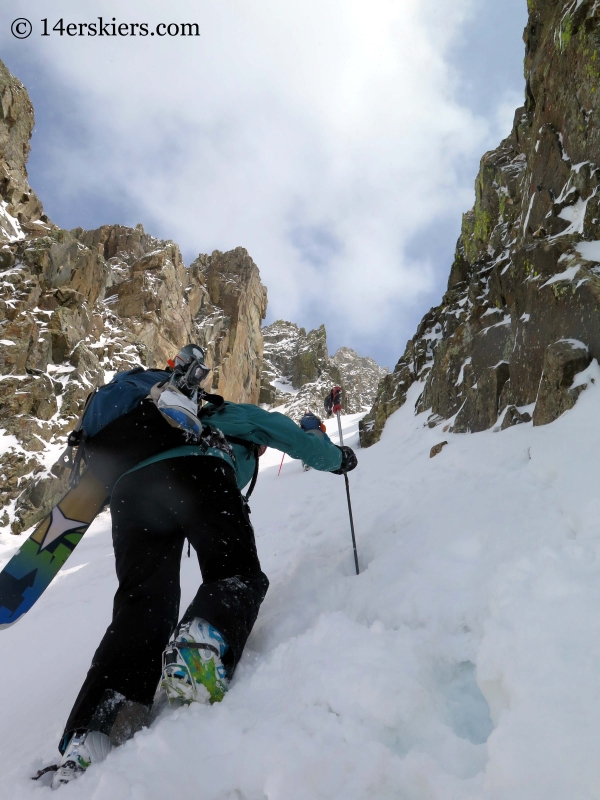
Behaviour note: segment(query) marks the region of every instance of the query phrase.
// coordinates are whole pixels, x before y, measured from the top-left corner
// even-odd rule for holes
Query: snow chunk
[[[440,341],[443,337],[443,330],[441,325],[437,324],[433,329],[429,329],[421,338],[426,341]]]
[[[472,363],[472,357],[468,357],[464,362],[461,367],[455,386],[459,386],[463,382],[464,378],[464,368]]]
[[[0,455],[3,455],[8,452],[12,450],[17,451],[24,451],[21,445],[15,436],[11,434],[5,433],[0,436]]]
[[[600,241],[587,241],[585,242],[581,242],[575,246],[576,251],[586,260],[600,263]]]
[[[0,203],[0,235],[4,234],[4,236],[9,242],[13,242],[21,240],[25,238],[25,235],[21,228],[19,221],[7,211],[8,203],[3,200]]]
[[[580,198],[574,205],[564,207],[558,216],[570,222],[571,224],[568,228],[559,235],[562,236],[574,233],[583,233],[584,219],[588,201]]]
[[[600,381],[600,368],[597,359],[593,359],[589,366],[584,370],[576,374],[572,384],[570,388],[573,389],[577,388],[581,386],[587,388],[590,382],[593,384]]]
[[[524,232],[526,231],[533,206],[534,201],[536,196],[534,192],[530,200],[529,206],[528,209],[523,226],[522,231]]]
[[[563,339],[557,340],[562,343],[565,343],[570,345],[572,349],[582,349],[588,352],[588,347],[586,344],[579,340],[571,338],[565,338]]]
[[[561,273],[556,274],[544,283],[540,288],[544,288],[544,287],[557,282],[562,281],[572,281],[580,270],[580,265],[576,265],[569,268]]]
[[[295,396],[299,393],[300,389],[294,389],[289,381],[282,380],[277,380],[271,381],[271,385],[275,388],[283,393]]]
[[[572,166],[571,168],[575,173],[579,174],[580,170],[586,165],[592,163],[589,161],[584,161]]]
[[[483,329],[480,333],[482,335],[486,335],[489,330],[494,328],[511,325],[512,319],[510,314],[505,314],[502,320],[498,322]]]
[[[481,318],[492,315],[498,313],[502,313],[501,309],[495,308],[488,308],[484,313]]]

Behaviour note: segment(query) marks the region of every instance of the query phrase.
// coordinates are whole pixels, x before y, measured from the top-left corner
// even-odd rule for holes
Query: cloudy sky
[[[522,35],[527,0],[123,0],[13,0],[0,12],[0,57],[29,90],[37,115],[29,166],[30,180],[54,222],[64,227],[97,227],[104,223],[141,224],[152,234],[177,241],[188,264],[198,253],[244,246],[253,257],[269,290],[268,321],[284,317],[308,328],[326,322],[331,351],[346,344],[392,368],[424,312],[439,302],[445,286],[463,211],[471,207],[479,158],[509,132],[514,110],[523,101]],[[200,37],[71,37],[51,31],[55,23],[94,23],[99,16],[117,23],[147,23],[149,32],[159,23],[199,23]],[[10,36],[10,22],[19,16],[32,20],[33,34],[19,41]],[[41,36],[44,17],[51,35]]]

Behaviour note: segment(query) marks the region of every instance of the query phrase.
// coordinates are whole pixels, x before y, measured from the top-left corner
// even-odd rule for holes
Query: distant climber
[[[318,417],[308,414],[303,429],[283,414],[267,412],[254,405],[228,402],[203,390],[209,371],[201,348],[189,344],[178,353],[170,370],[134,370],[117,374],[111,383],[97,391],[88,405],[75,436],[88,469],[104,482],[110,501],[118,587],[114,600],[113,618],[93,658],[91,666],[71,712],[59,748],[63,758],[53,777],[54,789],[73,780],[147,723],[157,687],[171,701],[212,703],[222,700],[268,589],[268,579],[261,570],[246,500],[239,489],[257,480],[259,452],[269,445],[317,469],[342,475],[356,466],[356,457],[350,447],[338,447],[329,440]],[[179,619],[181,553],[186,537],[196,551],[203,581],[184,615]]]
[[[327,418],[333,417],[337,412],[342,410],[341,404],[342,390],[340,386],[335,386],[327,396],[324,401],[324,407]]]

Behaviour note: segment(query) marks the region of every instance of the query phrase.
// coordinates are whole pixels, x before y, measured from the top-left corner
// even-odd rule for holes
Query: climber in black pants
[[[196,345],[185,345],[171,364],[171,372],[137,368],[117,375],[93,396],[72,438],[83,447],[85,466],[105,486],[110,500],[118,586],[112,620],[98,648],[68,720],[60,746],[62,757],[53,779],[54,789],[73,780],[147,723],[157,687],[169,702],[219,702],[224,696],[269,585],[259,563],[247,502],[258,476],[258,457],[269,445],[322,471],[342,475],[356,466],[356,458],[351,449],[308,434],[287,417],[246,403],[231,403],[197,388],[209,378],[203,351]],[[178,622],[180,595],[179,571],[183,546],[186,537],[197,552],[203,582],[182,619]],[[244,497],[240,491],[250,485]]]
[[[111,498],[114,549],[119,587],[114,600],[113,619],[92,660],[92,664],[66,725],[65,740],[77,729],[88,729],[93,718],[95,729],[110,736],[119,713],[124,711],[122,699],[127,698],[126,713],[138,720],[149,712],[161,673],[163,651],[179,619],[180,584],[179,575],[183,545],[187,537],[197,553],[203,581],[181,622],[200,617],[221,633],[229,647],[221,658],[227,677],[231,676],[240,657],[268,587],[268,580],[261,570],[255,546],[254,533],[231,466],[216,459],[190,456],[159,461],[120,479]]]

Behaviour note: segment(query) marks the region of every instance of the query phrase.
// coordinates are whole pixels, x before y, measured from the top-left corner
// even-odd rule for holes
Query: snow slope
[[[586,373],[589,384],[574,409],[547,427],[518,426],[501,433],[454,435],[424,426],[428,414],[412,415],[419,387],[412,386],[406,405],[388,420],[380,444],[359,453],[359,467],[350,477],[362,575],[354,575],[343,478],[309,471],[287,458],[278,478],[280,453],[266,453],[252,506],[259,552],[272,584],[231,689],[222,705],[171,711],[61,793],[66,797],[105,800],[334,800],[558,800],[600,797],[600,678],[600,501],[596,466],[600,449],[600,369],[595,361]],[[0,633],[1,798],[50,797],[48,789],[28,780],[28,775],[56,758],[56,741],[109,616],[115,585],[107,515],[102,515],[86,535],[62,574],[22,622]],[[199,579],[196,562],[183,558],[184,601],[190,598]],[[344,419],[348,443],[356,444],[358,416]],[[445,439],[450,442],[436,458],[429,459],[429,448]],[[4,561],[19,542],[4,540]]]

